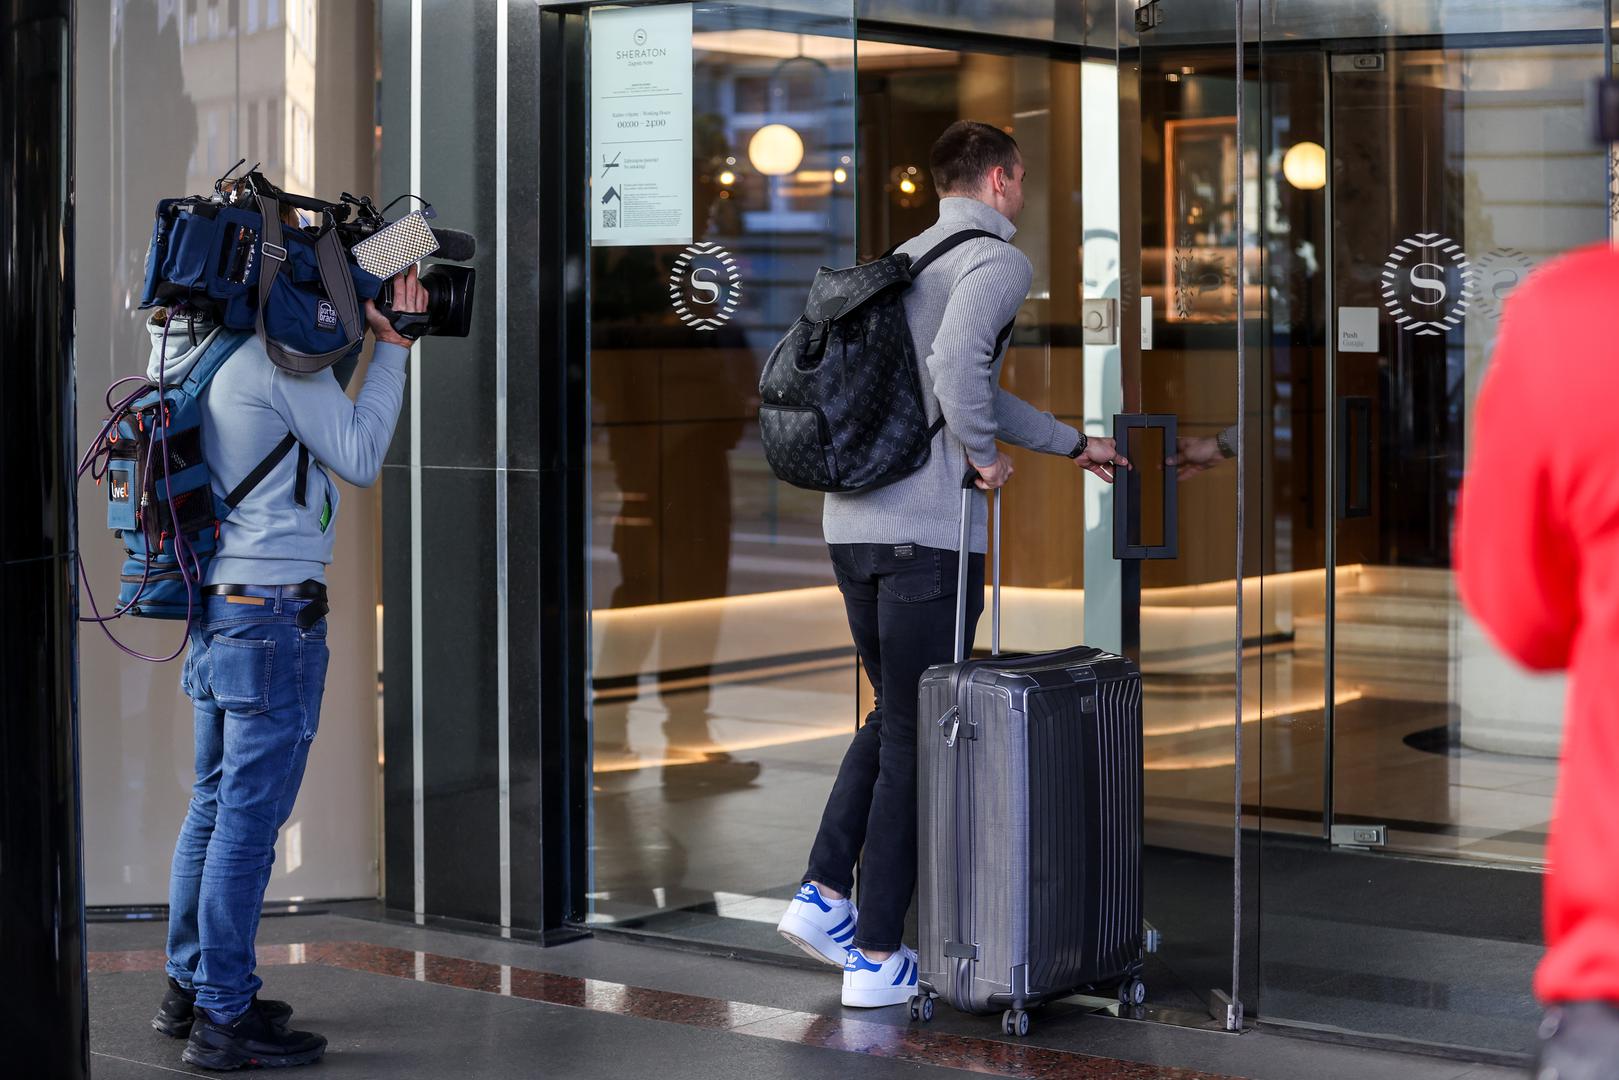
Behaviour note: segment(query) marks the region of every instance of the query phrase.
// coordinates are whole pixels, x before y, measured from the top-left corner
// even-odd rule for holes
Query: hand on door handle
[[[1114,482],[1116,468],[1131,469],[1129,461],[1117,452],[1115,439],[1098,436],[1089,436],[1085,451],[1074,459],[1080,468],[1093,474],[1109,484]]]
[[[1166,459],[1165,466],[1177,468],[1177,478],[1183,480],[1214,467],[1227,459],[1220,447],[1216,438],[1212,436],[1189,436],[1177,438],[1176,452]]]

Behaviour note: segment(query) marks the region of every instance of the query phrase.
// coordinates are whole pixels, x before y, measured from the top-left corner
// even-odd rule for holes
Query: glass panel
[[[153,346],[138,304],[157,200],[212,192],[215,180],[242,157],[287,190],[336,200],[343,191],[383,195],[374,189],[372,26],[350,17],[345,4],[301,3],[298,21],[239,18],[240,3],[192,4],[133,0],[115,5],[86,5],[75,20],[75,230],[77,416],[79,437],[87,441],[107,414],[103,391],[116,379],[144,375]],[[267,894],[269,900],[369,897],[378,893],[378,746],[377,711],[379,574],[376,490],[344,486],[336,528],[335,569],[330,576],[330,668],[324,699],[328,720],[279,844]],[[176,827],[184,816],[192,786],[193,706],[177,689],[178,664],[155,666],[128,657],[92,626],[80,633],[82,751],[86,902],[92,906],[165,904]],[[111,612],[124,552],[102,527],[106,492],[85,476],[79,489],[85,575],[102,613]],[[145,654],[168,656],[183,636],[181,623],[124,617],[111,626],[121,640]],[[316,64],[319,49],[347,60],[333,69]]]
[[[1258,262],[1242,258],[1255,230],[1253,195],[1247,190],[1246,219],[1238,204],[1254,169],[1255,131],[1240,132],[1235,6],[1164,0],[1142,14],[1162,21],[1139,32],[1139,115],[1123,129],[1124,189],[1140,191],[1138,241],[1141,314],[1139,341],[1126,337],[1123,353],[1123,410],[1174,416],[1179,438],[1175,446],[1137,434],[1130,454],[1140,518],[1127,529],[1146,543],[1168,542],[1177,555],[1124,565],[1126,645],[1130,647],[1132,588],[1139,592],[1135,630],[1145,689],[1147,874],[1145,889],[1148,920],[1165,931],[1162,963],[1172,976],[1172,994],[1153,993],[1154,1001],[1225,1021],[1226,1011],[1213,995],[1232,991],[1236,758],[1238,666],[1238,505],[1241,475],[1220,447],[1237,448],[1240,295],[1251,318],[1259,309]],[[1177,491],[1178,524],[1164,512],[1169,493]],[[1179,483],[1171,487],[1165,459],[1175,453]]]
[[[775,949],[787,948],[773,926],[800,880],[818,814],[856,715],[854,655],[820,529],[821,497],[777,483],[765,463],[756,425],[758,375],[769,351],[798,314],[815,268],[855,262],[854,46],[850,3],[796,3],[794,12],[747,2],[637,9],[691,13],[692,244],[592,247],[589,290],[595,815],[592,919]],[[635,146],[590,147],[588,161],[601,165]],[[592,206],[613,188],[613,173],[597,172]],[[597,241],[609,222],[592,214]]]
[[[1276,642],[1265,654],[1263,1014],[1269,1018],[1501,1050],[1528,1050],[1534,1039],[1529,974],[1539,954],[1538,873],[1543,861],[1562,711],[1561,680],[1526,676],[1494,649],[1456,601],[1449,546],[1474,397],[1487,365],[1504,297],[1542,261],[1608,235],[1608,155],[1589,136],[1587,88],[1605,69],[1601,4],[1564,5],[1555,12],[1528,2],[1457,1],[1411,8],[1390,30],[1368,37],[1363,5],[1279,4],[1287,30],[1265,43],[1266,251],[1273,302],[1268,314],[1265,386],[1272,423],[1266,452],[1265,621]]]

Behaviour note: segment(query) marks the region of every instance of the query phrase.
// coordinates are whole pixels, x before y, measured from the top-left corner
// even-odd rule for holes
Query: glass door
[[[1243,440],[1244,326],[1260,309],[1262,287],[1253,253],[1256,130],[1245,110],[1243,60],[1238,48],[1239,4],[1159,0],[1118,5],[1120,43],[1118,168],[1121,256],[1116,287],[1125,318],[1117,353],[1088,356],[1087,391],[1095,386],[1105,407],[1091,414],[1133,464],[1109,492],[1097,492],[1110,512],[1086,549],[1087,633],[1098,643],[1111,632],[1142,668],[1144,687],[1146,874],[1144,890],[1148,922],[1163,933],[1160,967],[1171,992],[1154,1000],[1217,1027],[1240,1028],[1244,1010],[1238,962],[1242,872],[1237,794],[1244,782],[1243,672],[1255,649],[1244,613],[1243,520],[1248,485],[1238,466]]]
[[[760,450],[752,396],[764,357],[797,314],[814,269],[874,257],[932,224],[939,212],[927,152],[948,124],[967,117],[1000,126],[1017,140],[1028,175],[1015,244],[1033,265],[1033,284],[1010,337],[1002,385],[1092,436],[1121,435],[1138,467],[1114,490],[1062,458],[1019,452],[1004,508],[1005,648],[1037,652],[1086,642],[1137,657],[1146,676],[1145,912],[1164,945],[1147,960],[1148,1003],[1133,1015],[1218,1028],[1241,1023],[1233,979],[1239,567],[1236,452],[1241,305],[1256,302],[1241,203],[1254,142],[1240,129],[1234,18],[1216,19],[1189,41],[1149,36],[1132,0],[1019,5],[1020,15],[986,23],[978,4],[867,3],[857,24],[847,3],[737,3],[590,8],[584,15],[595,65],[684,34],[690,40],[690,238],[677,203],[649,216],[623,168],[652,136],[619,122],[676,119],[656,104],[637,115],[607,99],[592,68],[588,275],[592,623],[591,734],[594,749],[592,923],[798,959],[773,928],[794,890],[847,739],[869,707],[820,533],[820,497],[775,482]],[[1183,480],[1166,460],[1181,449],[1196,459]],[[1167,13],[1193,11],[1193,0],[1160,0]],[[1079,1008],[1125,1008],[1090,996]]]
[[[854,656],[820,526],[821,498],[775,482],[760,448],[756,397],[762,362],[801,309],[814,270],[856,261],[855,40],[851,0],[815,0],[787,5],[722,0],[697,4],[595,6],[584,12],[588,143],[580,167],[590,169],[587,312],[589,355],[592,815],[591,922],[792,954],[773,927],[799,882],[816,822],[857,708]]]
[[[1608,150],[1592,141],[1586,93],[1609,64],[1601,3],[1558,7],[1507,1],[1427,5],[1390,24],[1375,3],[1281,3],[1263,31],[1264,249],[1269,290],[1263,385],[1267,408],[1264,613],[1278,643],[1267,651],[1263,789],[1264,847],[1262,1013],[1269,1019],[1503,1051],[1524,1051],[1533,1044],[1532,969],[1539,956],[1539,889],[1563,711],[1560,679],[1527,676],[1497,652],[1457,602],[1450,557],[1455,505],[1472,431],[1470,417],[1507,295],[1543,261],[1609,235]]]

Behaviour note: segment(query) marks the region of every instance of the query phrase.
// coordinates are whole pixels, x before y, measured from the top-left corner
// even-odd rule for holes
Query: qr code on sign
[[[619,208],[615,207],[608,207],[603,209],[603,217],[602,224],[604,228],[617,228],[619,224]]]

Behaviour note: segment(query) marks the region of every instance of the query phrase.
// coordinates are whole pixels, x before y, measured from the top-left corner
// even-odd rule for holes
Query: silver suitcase
[[[1124,657],[1086,647],[1015,657],[1000,656],[1000,499],[994,498],[993,657],[965,660],[966,557],[960,560],[955,662],[927,670],[919,686],[919,994],[911,1003],[912,1018],[931,1019],[935,997],[975,1015],[1001,1012],[1004,1033],[1027,1035],[1030,1007],[1091,988],[1107,987],[1132,1005],[1146,1000],[1143,981],[1142,824],[1143,755],[1141,678],[1136,665]],[[967,551],[971,479],[963,489],[960,551]]]

